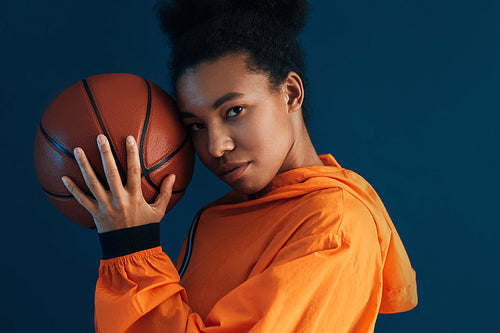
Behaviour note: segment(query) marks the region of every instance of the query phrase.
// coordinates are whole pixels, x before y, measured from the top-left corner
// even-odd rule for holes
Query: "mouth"
[[[218,168],[217,167],[216,173],[224,182],[229,183],[233,182],[242,176],[245,171],[250,163],[251,162],[246,162],[244,163],[230,163],[223,165]]]

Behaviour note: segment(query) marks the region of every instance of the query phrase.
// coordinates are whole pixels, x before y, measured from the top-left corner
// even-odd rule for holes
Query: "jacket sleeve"
[[[252,276],[220,299],[204,319],[192,311],[186,291],[179,283],[180,278],[172,262],[159,246],[101,261],[95,297],[95,319],[96,331],[101,333],[136,332],[256,332],[372,332],[380,303],[380,293],[376,291],[381,289],[381,268],[376,234],[366,233],[355,239],[345,239],[340,232],[296,235],[285,244],[266,268]]]

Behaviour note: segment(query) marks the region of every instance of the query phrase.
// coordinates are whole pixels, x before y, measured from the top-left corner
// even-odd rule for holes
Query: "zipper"
[[[179,275],[182,279],[182,277],[189,263],[189,261],[191,257],[194,240],[194,237],[195,233],[199,220],[200,217],[205,208],[201,208],[198,212],[194,218],[191,226],[189,230],[189,235],[183,260],[181,267],[179,271]]]

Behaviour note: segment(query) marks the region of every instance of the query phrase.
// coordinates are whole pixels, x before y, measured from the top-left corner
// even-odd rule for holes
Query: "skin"
[[[229,163],[250,163],[241,178],[227,184],[243,194],[252,194],[264,189],[278,173],[306,166],[322,164],[312,144],[302,117],[302,106],[304,91],[301,79],[295,72],[290,72],[278,91],[271,89],[266,75],[248,71],[246,63],[246,55],[237,53],[224,56],[212,62],[205,62],[186,72],[179,78],[177,85],[177,101],[184,122],[191,129],[194,147],[202,163],[215,174],[220,166]],[[240,94],[214,108],[214,103],[222,97],[232,93]]]
[[[314,165],[323,165],[312,144],[302,117],[302,105],[304,94],[302,82],[298,74],[290,72],[277,91],[271,88],[266,74],[248,71],[245,53],[234,53],[219,58],[214,61],[202,63],[186,71],[177,81],[177,101],[184,122],[190,128],[195,149],[202,163],[237,191],[244,194],[257,194],[265,190],[277,174],[293,169]],[[101,133],[97,139],[101,157],[110,189],[106,190],[97,178],[81,148],[75,148],[74,153],[83,176],[95,199],[88,196],[68,177],[61,178],[65,185],[74,196],[92,215],[99,233],[125,228],[160,222],[165,214],[175,180],[175,175],[170,175],[162,182],[160,192],[153,204],[148,204],[142,195],[140,173],[141,172],[137,144],[132,136],[127,137],[127,182],[123,187],[108,141]],[[244,171],[235,179],[227,179],[218,172],[229,163],[245,163]]]

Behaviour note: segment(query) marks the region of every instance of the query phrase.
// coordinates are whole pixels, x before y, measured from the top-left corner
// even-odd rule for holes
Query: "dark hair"
[[[171,52],[169,64],[174,87],[178,79],[186,70],[206,61],[211,61],[228,54],[242,52],[248,55],[247,67],[250,71],[267,74],[271,88],[277,90],[290,71],[294,71],[302,78],[305,91],[307,84],[305,73],[305,57],[297,36],[306,24],[309,6],[306,0],[159,0],[155,7],[161,30],[169,37]],[[304,101],[302,107],[304,120],[307,125],[310,117]]]

